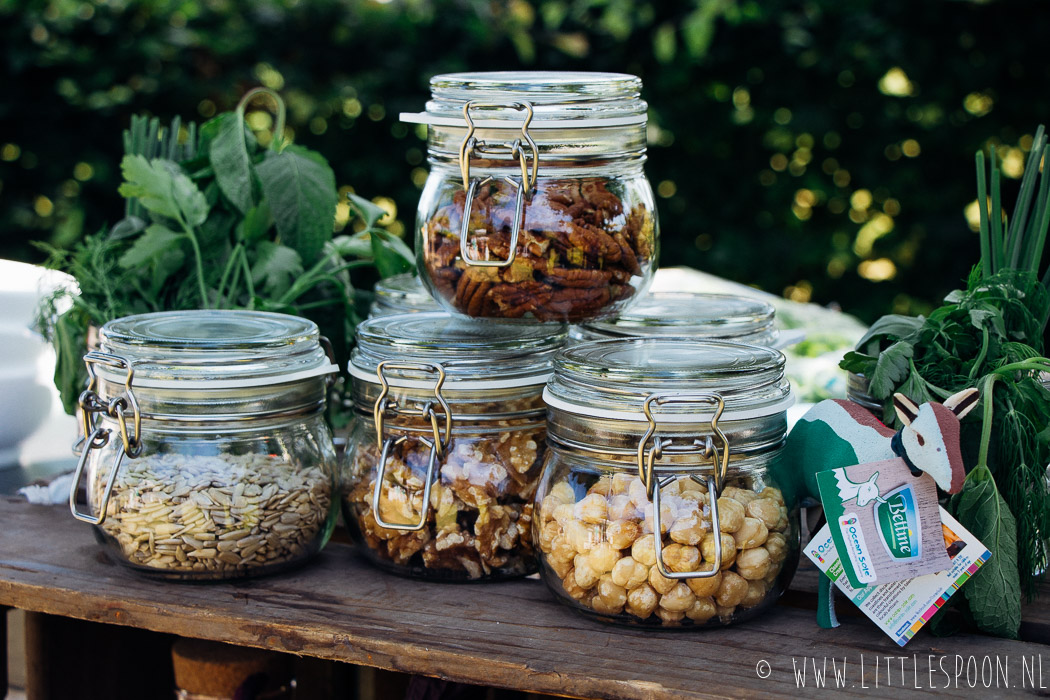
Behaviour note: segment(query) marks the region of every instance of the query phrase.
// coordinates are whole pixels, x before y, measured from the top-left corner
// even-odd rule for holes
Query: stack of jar
[[[728,624],[754,615],[776,600],[794,571],[798,555],[797,511],[789,483],[779,475],[779,453],[786,434],[785,412],[791,397],[769,305],[731,296],[655,295],[643,299],[655,270],[659,238],[653,194],[644,174],[647,108],[636,76],[600,73],[474,73],[436,76],[425,112],[401,119],[427,125],[430,172],[419,204],[416,247],[421,277],[389,280],[377,292],[370,319],[360,324],[349,368],[355,417],[341,482],[342,514],[371,562],[398,574],[446,580],[496,580],[539,572],[557,597],[582,613],[617,623],[679,627]],[[139,550],[171,546],[186,533],[168,527],[152,536],[128,533]],[[233,516],[245,493],[219,491],[218,500],[230,499],[232,524],[254,538],[256,531]],[[245,553],[222,544],[242,535],[216,531],[215,556],[234,551],[241,567]],[[167,508],[183,485],[154,498]]]

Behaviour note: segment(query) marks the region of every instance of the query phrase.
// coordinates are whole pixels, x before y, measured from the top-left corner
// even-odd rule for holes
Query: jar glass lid
[[[458,389],[495,388],[543,384],[550,375],[554,355],[564,344],[567,332],[563,326],[531,326],[462,320],[445,312],[426,312],[411,314],[400,314],[370,319],[358,325],[356,335],[357,344],[352,354],[349,369],[352,376],[363,381],[378,382],[377,369],[380,362],[418,366],[402,368],[384,367],[384,375],[392,386],[411,387],[434,386],[434,373],[418,365],[439,364],[446,374],[445,386]]]
[[[697,339],[730,340],[738,342],[766,345],[775,343],[778,335],[774,325],[774,306],[760,300],[740,296],[678,292],[649,293],[614,320],[589,323],[582,326],[585,337],[640,337],[685,336]]]
[[[533,114],[529,129],[560,128],[585,128],[591,126],[615,126],[646,123],[647,105],[640,97],[642,82],[637,76],[618,73],[542,71],[504,71],[442,74],[433,77],[430,82],[432,97],[423,113],[401,113],[401,121],[447,126],[465,126],[463,108],[467,102],[498,103],[492,106],[481,106],[471,115],[477,128],[521,128],[523,112],[508,105],[520,101],[532,104]]]
[[[626,338],[585,342],[559,353],[555,360],[555,371],[544,393],[544,399],[551,407],[587,416],[645,422],[644,407],[646,399],[653,394],[718,394],[725,402],[724,420],[739,420],[766,416],[785,411],[793,402],[790,385],[784,375],[785,357],[779,351],[763,346],[682,338]],[[711,405],[699,402],[666,403],[653,410],[653,415],[666,422],[687,423],[710,420],[712,413]]]
[[[438,310],[440,307],[427,291],[419,277],[411,273],[405,273],[383,279],[376,283],[374,290],[375,302],[390,307],[401,307],[414,310]]]
[[[306,319],[285,314],[239,310],[191,310],[142,314],[120,318],[105,324],[99,331],[99,351],[128,359],[133,365],[135,386],[219,388],[256,386],[293,381],[338,371],[321,347],[317,325]],[[123,371],[98,364],[97,371],[109,380],[122,381]]]

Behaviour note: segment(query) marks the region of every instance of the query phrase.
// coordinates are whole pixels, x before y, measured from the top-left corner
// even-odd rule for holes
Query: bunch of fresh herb
[[[187,309],[257,309],[304,315],[315,321],[331,342],[342,367],[357,319],[357,295],[349,273],[356,268],[375,267],[383,277],[413,269],[413,255],[403,242],[376,224],[386,211],[366,200],[351,195],[351,208],[365,223],[357,234],[332,237],[338,194],[332,169],[320,154],[283,140],[285,104],[273,91],[258,89],[247,93],[234,112],[222,113],[198,128],[192,123],[184,129],[177,118],[166,130],[155,120],[135,116],[124,135],[123,182],[118,191],[126,200],[125,218],[110,228],[86,237],[71,250],[49,249],[51,266],[71,273],[79,285],[79,295],[58,292],[41,310],[39,325],[58,351],[55,380],[67,411],[72,413],[86,377],[83,360],[89,329],[121,316],[152,311]],[[272,98],[276,106],[276,125],[269,146],[261,145],[244,122],[248,102],[262,94]]]
[[[1050,271],[1038,279],[1050,217],[1050,146],[1040,125],[1021,183],[1021,190],[1012,216],[1007,221],[1001,207],[999,168],[991,156],[991,210],[989,214],[984,153],[976,153],[982,259],[970,275],[966,289],[952,292],[941,306],[924,319],[889,315],[876,322],[858,345],[858,351],[847,354],[840,367],[868,377],[870,394],[885,402],[885,417],[891,417],[892,394],[899,391],[917,402],[942,399],[966,387],[979,387],[984,410],[963,423],[964,449],[977,460],[967,476],[963,490],[948,501],[947,508],[993,552],[992,558],[963,590],[972,619],[980,629],[1003,636],[1017,637],[1022,593],[1032,596],[1037,578],[1047,568],[1047,542],[1050,537],[1050,492],[1047,480],[1050,452],[1050,393],[1040,380],[1040,373],[1050,372],[1050,359],[1044,357],[1044,337],[1050,312]]]

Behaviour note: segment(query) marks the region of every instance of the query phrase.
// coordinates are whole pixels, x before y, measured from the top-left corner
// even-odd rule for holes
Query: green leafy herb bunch
[[[892,420],[892,395],[899,391],[918,403],[945,398],[966,387],[979,387],[983,406],[963,423],[963,442],[969,468],[963,490],[946,502],[946,507],[992,551],[992,557],[963,589],[968,614],[979,629],[1002,636],[1017,637],[1022,595],[1033,596],[1037,580],[1047,569],[1050,532],[1050,495],[1047,472],[1050,467],[1050,391],[1045,384],[1050,368],[1044,345],[1050,311],[1050,268],[1039,278],[1050,219],[1050,146],[1040,125],[1021,182],[1021,190],[1011,217],[1001,207],[1000,173],[993,153],[990,168],[990,194],[983,151],[976,154],[981,245],[981,259],[968,278],[966,289],[954,291],[927,317],[885,316],[876,322],[840,366],[869,379],[869,392],[885,404],[884,418]]]
[[[413,255],[405,244],[377,224],[385,210],[362,198],[351,195],[351,208],[364,222],[364,229],[352,235],[332,236],[338,194],[334,173],[322,155],[284,140],[285,105],[276,93],[261,87],[246,94],[234,112],[222,113],[200,126],[181,124],[177,117],[167,129],[144,116],[135,116],[124,135],[123,182],[118,190],[126,200],[125,217],[115,225],[85,238],[70,250],[49,249],[51,266],[69,272],[76,279],[80,293],[58,292],[42,306],[38,325],[55,346],[58,357],[55,380],[67,411],[72,413],[87,376],[82,360],[90,330],[118,317],[144,312],[187,309],[257,309],[302,315],[313,319],[333,345],[339,365],[344,367],[360,301],[350,273],[357,268],[377,268],[382,277],[414,269]],[[262,95],[274,100],[277,120],[270,144],[263,146],[244,122],[247,104]]]

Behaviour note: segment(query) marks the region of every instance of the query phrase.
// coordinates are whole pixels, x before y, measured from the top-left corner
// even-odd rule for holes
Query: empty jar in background
[[[775,311],[773,305],[754,298],[732,295],[679,292],[657,292],[648,294],[615,319],[591,322],[570,328],[570,339],[574,341],[624,337],[659,337],[678,336],[701,340],[718,340],[776,347],[781,337],[774,323]]]
[[[417,275],[410,273],[404,273],[386,278],[377,282],[374,288],[374,298],[369,310],[369,318],[405,313],[414,313],[441,310],[441,306],[434,300]]]

